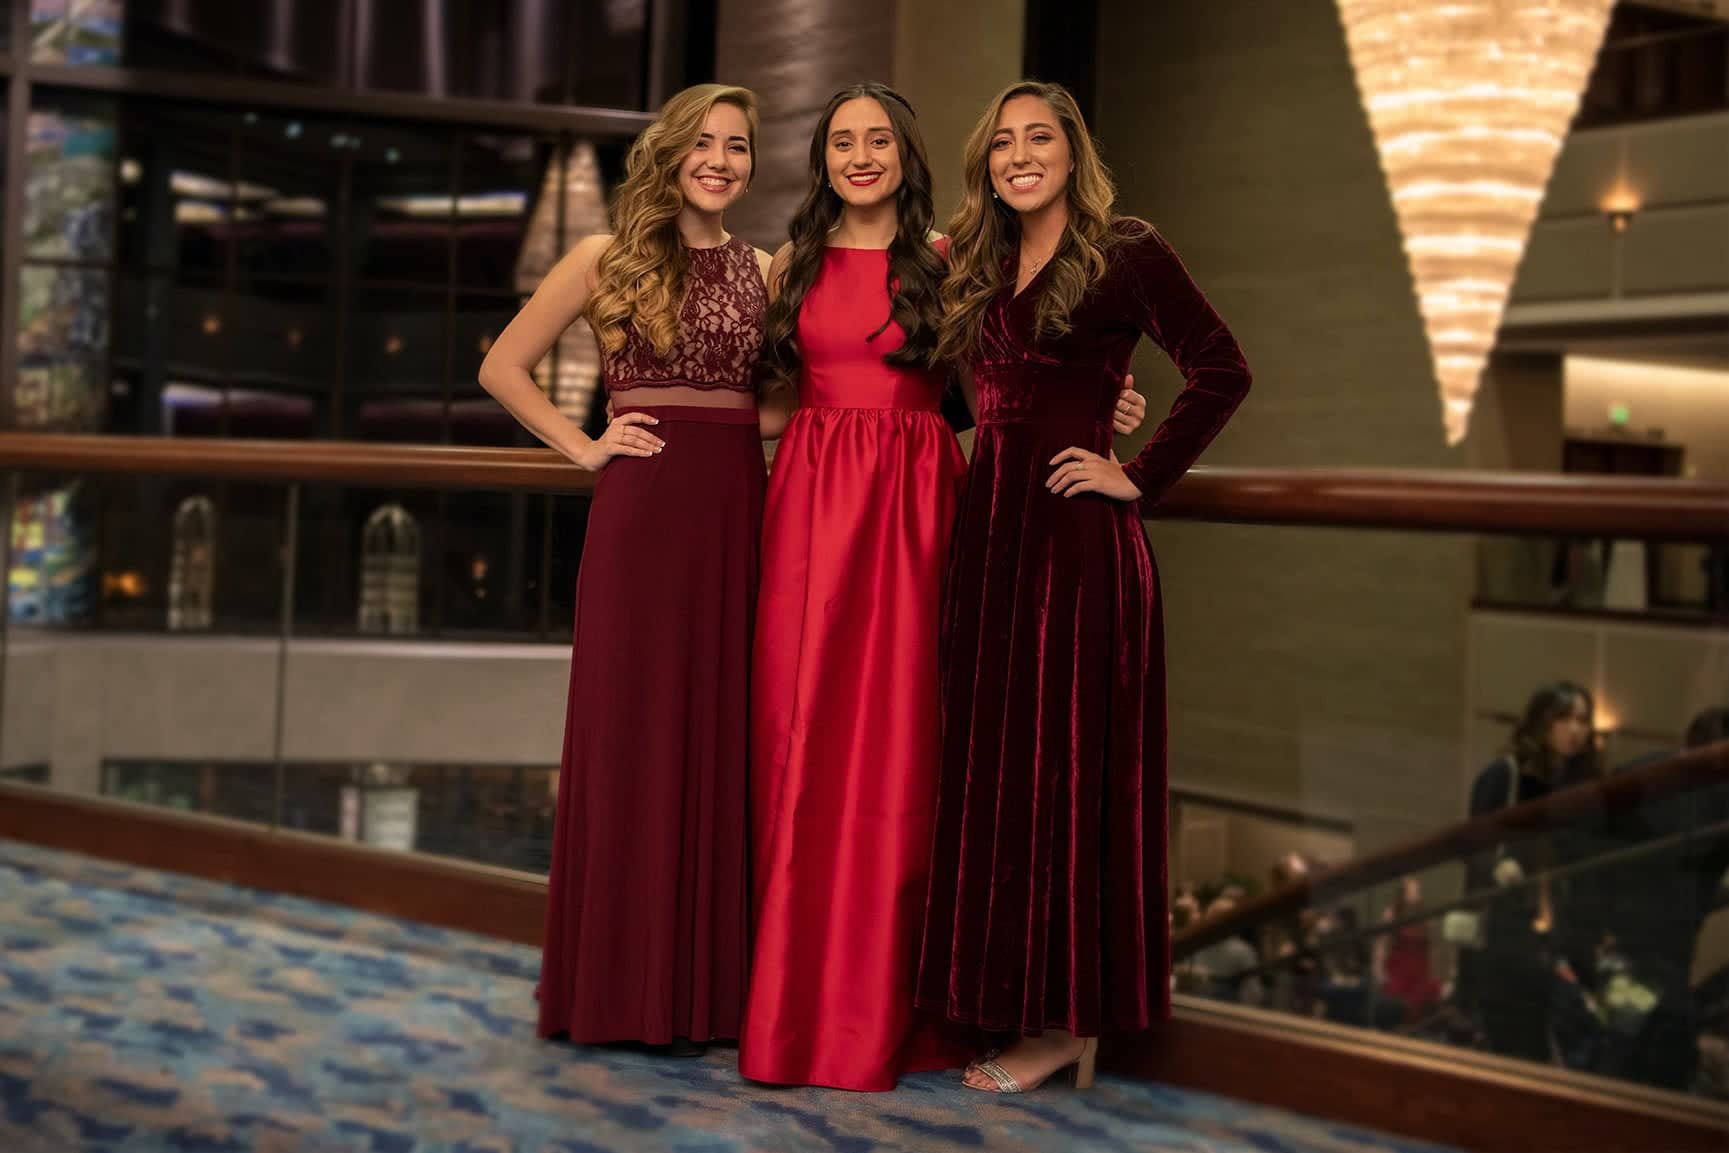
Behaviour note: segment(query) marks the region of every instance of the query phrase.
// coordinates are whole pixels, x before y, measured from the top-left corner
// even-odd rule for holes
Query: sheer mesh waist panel
[[[753,411],[758,407],[755,393],[726,386],[699,386],[686,383],[670,384],[645,384],[613,386],[608,389],[615,409],[627,405],[633,407],[670,405],[684,407],[722,408]]]

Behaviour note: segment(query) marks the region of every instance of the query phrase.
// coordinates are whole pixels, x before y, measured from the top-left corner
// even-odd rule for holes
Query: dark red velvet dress
[[[1085,1036],[1145,1028],[1168,1011],[1164,639],[1156,573],[1141,520],[1216,435],[1248,391],[1250,376],[1237,344],[1163,239],[1144,225],[1123,221],[1105,275],[1077,307],[1068,334],[1036,340],[1032,321],[1044,271],[1015,297],[1014,272],[989,312],[973,364],[978,396],[978,429],[947,578],[943,632],[941,777],[917,1001],[958,1021],[1021,1035],[1058,1027]],[[1187,380],[1167,418],[1126,470],[1145,496],[1140,507],[1096,495],[1065,498],[1045,489],[1052,457],[1071,445],[1108,453],[1113,409],[1135,346],[1144,333],[1165,350]]]
[[[539,1033],[580,1042],[703,1040],[738,1036],[748,966],[747,843],[748,686],[765,470],[754,397],[750,374],[760,348],[766,294],[753,248],[736,238],[718,249],[686,249],[690,264],[677,344],[667,358],[633,332],[623,350],[602,360],[615,412],[650,411],[665,450],[650,458],[617,457],[602,471],[593,497],[579,574],[565,743],[560,776],[540,991]],[[656,386],[678,388],[714,404],[654,404]]]

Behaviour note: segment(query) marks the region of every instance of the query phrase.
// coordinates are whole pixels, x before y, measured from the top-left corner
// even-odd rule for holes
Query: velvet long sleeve
[[[1148,513],[1196,461],[1247,396],[1252,376],[1236,339],[1187,272],[1179,257],[1157,232],[1150,230],[1123,243],[1120,257],[1128,266],[1122,280],[1130,320],[1165,352],[1182,375],[1186,384],[1154,434],[1123,470],[1142,493],[1141,510]]]

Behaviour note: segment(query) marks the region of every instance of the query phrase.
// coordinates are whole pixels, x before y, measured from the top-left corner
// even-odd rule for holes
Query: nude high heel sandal
[[[1023,1086],[994,1059],[986,1057],[971,1068],[985,1074],[994,1083],[995,1089],[981,1091],[1014,1094],[1030,1092],[1037,1089],[1050,1077],[1066,1069],[1073,1069],[1073,1085],[1078,1089],[1092,1088],[1095,1074],[1098,1038],[1093,1037],[1083,1039],[1083,1049],[1076,1059],[1062,1066],[1036,1081]]]

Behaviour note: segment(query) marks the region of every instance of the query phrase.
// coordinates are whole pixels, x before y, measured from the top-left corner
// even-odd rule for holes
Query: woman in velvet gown
[[[753,372],[761,341],[767,256],[724,232],[721,213],[742,194],[753,172],[755,100],[748,90],[705,84],[674,96],[632,148],[617,202],[615,235],[585,238],[555,269],[491,349],[480,380],[530,430],[584,468],[602,471],[594,492],[577,584],[569,703],[559,784],[539,1000],[539,1033],[584,1043],[637,1042],[692,1053],[704,1041],[738,1036],[748,966],[747,861],[748,677],[765,476]],[[530,376],[554,342],[581,315],[596,331],[614,416],[603,438],[592,442],[554,408]]]
[[[920,1005],[1019,1041],[968,1070],[966,1084],[987,1091],[1021,1092],[1070,1064],[1085,1083],[1101,1030],[1142,1030],[1168,1011],[1164,664],[1157,576],[1141,520],[1219,431],[1247,392],[1250,378],[1238,346],[1164,240],[1147,225],[1112,213],[1113,189],[1071,97],[1058,86],[1024,82],[999,95],[968,141],[964,202],[953,226],[942,346],[972,369],[978,425],[973,459],[957,520],[943,624],[941,768],[936,832],[917,997]],[[1141,336],[1158,343],[1182,373],[1186,384],[1150,442],[1125,466],[1109,455],[1111,407]]]

